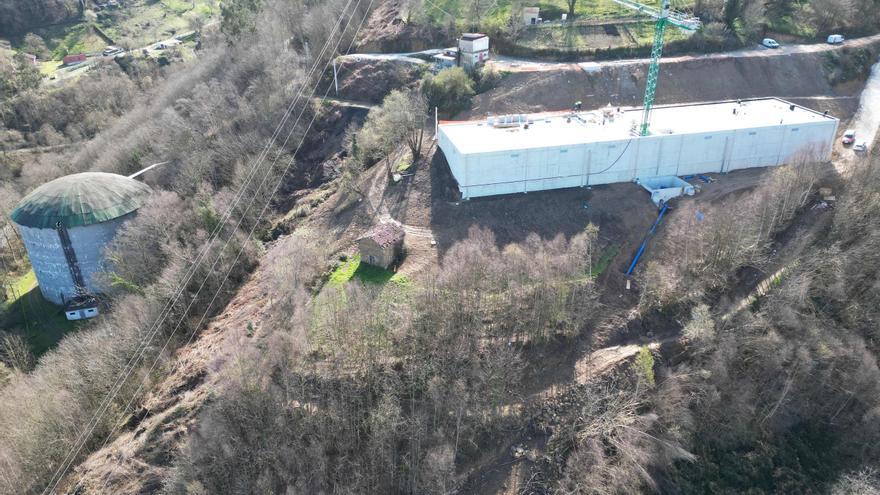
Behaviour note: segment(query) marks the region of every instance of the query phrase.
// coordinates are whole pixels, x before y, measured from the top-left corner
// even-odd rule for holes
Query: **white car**
[[[839,34],[833,34],[828,36],[826,40],[828,44],[842,44],[845,40],[844,36]]]
[[[867,144],[865,142],[861,142],[856,144],[852,148],[855,153],[866,153],[868,150]]]
[[[102,53],[103,56],[107,56],[116,55],[124,52],[125,51],[121,48],[113,46],[108,46]]]
[[[775,40],[771,38],[764,38],[761,43],[763,46],[768,48],[775,49],[780,47],[779,43]]]

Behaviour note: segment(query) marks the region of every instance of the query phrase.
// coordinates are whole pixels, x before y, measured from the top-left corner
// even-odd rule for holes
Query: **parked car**
[[[121,48],[113,46],[108,46],[102,53],[103,56],[107,56],[116,55],[124,52],[125,51]]]
[[[850,145],[854,143],[855,141],[855,131],[852,129],[847,129],[844,133],[842,139],[842,144],[846,145]]]
[[[868,150],[867,144],[865,142],[861,142],[859,143],[854,145],[852,150],[856,153],[866,153]]]
[[[765,47],[773,49],[779,48],[780,47],[779,43],[775,40],[771,38],[764,38],[761,44]]]
[[[844,36],[839,34],[832,34],[827,37],[827,43],[830,44],[840,44],[844,42],[845,40]]]

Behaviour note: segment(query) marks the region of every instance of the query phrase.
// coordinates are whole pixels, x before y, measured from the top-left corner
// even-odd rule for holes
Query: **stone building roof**
[[[402,241],[404,237],[405,233],[402,227],[396,223],[390,222],[383,222],[374,227],[364,235],[357,240],[369,239],[372,240],[381,247],[390,247]]]

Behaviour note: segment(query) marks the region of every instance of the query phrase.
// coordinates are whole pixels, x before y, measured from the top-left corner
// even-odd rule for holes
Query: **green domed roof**
[[[65,176],[42,185],[23,198],[10,215],[13,221],[20,225],[37,228],[54,228],[59,222],[65,227],[69,228],[94,224],[111,220],[136,210],[142,205],[151,192],[150,188],[141,182],[124,176],[110,173],[89,172]]]

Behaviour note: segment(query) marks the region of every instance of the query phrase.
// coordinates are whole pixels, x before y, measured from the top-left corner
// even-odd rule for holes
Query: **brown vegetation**
[[[486,441],[516,423],[516,417],[505,414],[510,394],[516,394],[522,368],[521,341],[539,342],[575,332],[598,314],[592,281],[587,275],[589,236],[580,236],[568,243],[560,239],[546,245],[535,238],[500,251],[491,235],[474,229],[468,239],[454,246],[440,268],[409,285],[382,290],[358,285],[343,289],[325,288],[318,297],[308,300],[306,286],[292,287],[289,280],[269,297],[286,309],[261,327],[261,335],[221,380],[226,385],[214,405],[208,408],[168,485],[174,493],[186,493],[186,487],[198,486],[207,492],[248,493],[256,489],[279,493],[285,490],[367,492],[447,493],[455,487],[455,466],[477,459]],[[299,243],[289,247],[290,252],[320,252]],[[320,258],[310,261],[298,258],[306,266],[320,266]],[[271,345],[271,353],[259,352],[264,342]],[[271,443],[262,440],[271,429]]]
[[[806,162],[765,171],[759,184],[725,195],[708,192],[675,204],[636,281],[637,298],[623,291],[620,273],[593,276],[611,237],[628,247],[650,221],[650,208],[628,207],[626,220],[594,203],[634,189],[556,191],[533,195],[457,204],[446,197],[442,159],[422,160],[427,106],[419,88],[392,90],[360,127],[358,119],[308,100],[291,109],[319,125],[285,177],[280,172],[292,159],[307,126],[289,123],[273,146],[263,147],[294,93],[319,81],[303,51],[323,44],[343,2],[255,2],[229,2],[225,40],[205,40],[207,52],[187,70],[170,73],[151,87],[150,98],[125,99],[137,82],[114,79],[107,115],[119,116],[108,129],[84,128],[97,136],[64,159],[19,161],[1,173],[11,198],[61,173],[91,169],[130,173],[155,160],[171,162],[146,176],[157,192],[107,249],[114,265],[106,284],[117,289],[111,310],[33,363],[18,338],[0,340],[0,489],[4,493],[37,493],[47,485],[134,354],[146,352],[72,462],[88,461],[62,484],[71,491],[198,493],[438,493],[499,491],[508,480],[521,493],[867,492],[877,488],[880,402],[878,307],[880,157],[856,163],[850,177],[830,177],[827,167]],[[437,260],[386,284],[327,284],[329,257],[377,213],[372,199],[389,202],[384,211],[420,221],[419,232],[437,229]],[[261,205],[271,199],[268,187],[249,180],[255,157],[263,155],[267,184],[284,181],[283,193],[302,199],[301,230],[263,245],[269,224],[257,209],[236,205],[228,223],[224,214],[239,194]],[[383,159],[390,165],[409,151],[413,178],[374,194],[361,188],[364,178],[386,183],[384,172],[367,167]],[[750,306],[728,304],[756,285],[743,274],[784,269],[784,276]],[[832,210],[811,210],[818,184],[833,179],[839,201]],[[589,367],[594,345],[619,344],[628,351]],[[452,101],[470,94],[470,82],[448,73],[427,85],[454,79]],[[37,111],[45,101],[23,92],[15,119]],[[340,183],[305,194],[295,190],[327,179],[335,164]],[[182,295],[152,338],[153,326],[182,283]],[[77,103],[56,124],[77,130]],[[204,317],[217,315],[204,339],[199,339]],[[500,481],[493,473],[513,464],[510,477]],[[615,270],[619,260],[605,260],[603,269]],[[754,8],[735,16],[760,17]],[[209,263],[196,263],[204,249]]]
[[[158,192],[136,218],[127,225],[110,250],[118,268],[107,281],[129,293],[112,299],[113,312],[62,341],[58,348],[44,355],[32,373],[15,375],[0,392],[0,493],[41,492],[68,454],[75,451],[74,464],[116,430],[142,398],[155,376],[149,373],[152,365],[198,330],[203,317],[221,309],[252,267],[259,247],[247,236],[280,176],[280,167],[288,162],[309,120],[290,120],[275,145],[266,150],[266,160],[253,181],[248,181],[250,167],[278,123],[294,88],[312,88],[316,78],[307,75],[306,66],[326,62],[329,52],[316,62],[296,52],[265,49],[288,43],[290,32],[267,28],[283,22],[276,11],[260,14],[265,30],[243,36],[247,41],[228,49],[206,39],[207,53],[187,70],[176,71],[155,87],[148,98],[131,98],[133,82],[109,75],[119,91],[108,92],[99,77],[54,94],[21,94],[11,118],[24,118],[32,114],[34,121],[51,122],[56,113],[68,132],[72,126],[88,125],[80,111],[112,113],[134,107],[70,157],[49,164],[48,179],[68,172],[98,170],[129,174],[154,161],[172,162],[147,178]],[[317,10],[306,23],[295,25],[298,35],[321,47],[329,33],[314,24],[334,24],[317,18],[337,20],[341,1]],[[44,180],[23,180],[34,167],[25,163],[9,182],[23,193]],[[125,379],[92,432],[84,428],[120,378]],[[104,96],[78,97],[52,114],[44,107],[53,99],[92,90]],[[302,110],[308,119],[315,113],[311,101],[304,97],[292,115]],[[184,290],[162,320],[163,304],[174,296],[179,283]],[[230,212],[230,222],[224,216],[237,193],[247,199]],[[286,2],[282,7],[292,14],[306,7],[301,2]],[[122,373],[133,356],[135,366],[130,377]],[[83,450],[76,449],[79,436],[85,433]],[[290,168],[292,178],[303,173],[297,166]],[[218,234],[217,242],[208,243],[211,233]],[[351,39],[354,23],[343,39]],[[86,136],[101,127],[87,129]],[[291,140],[282,140],[289,130]]]

